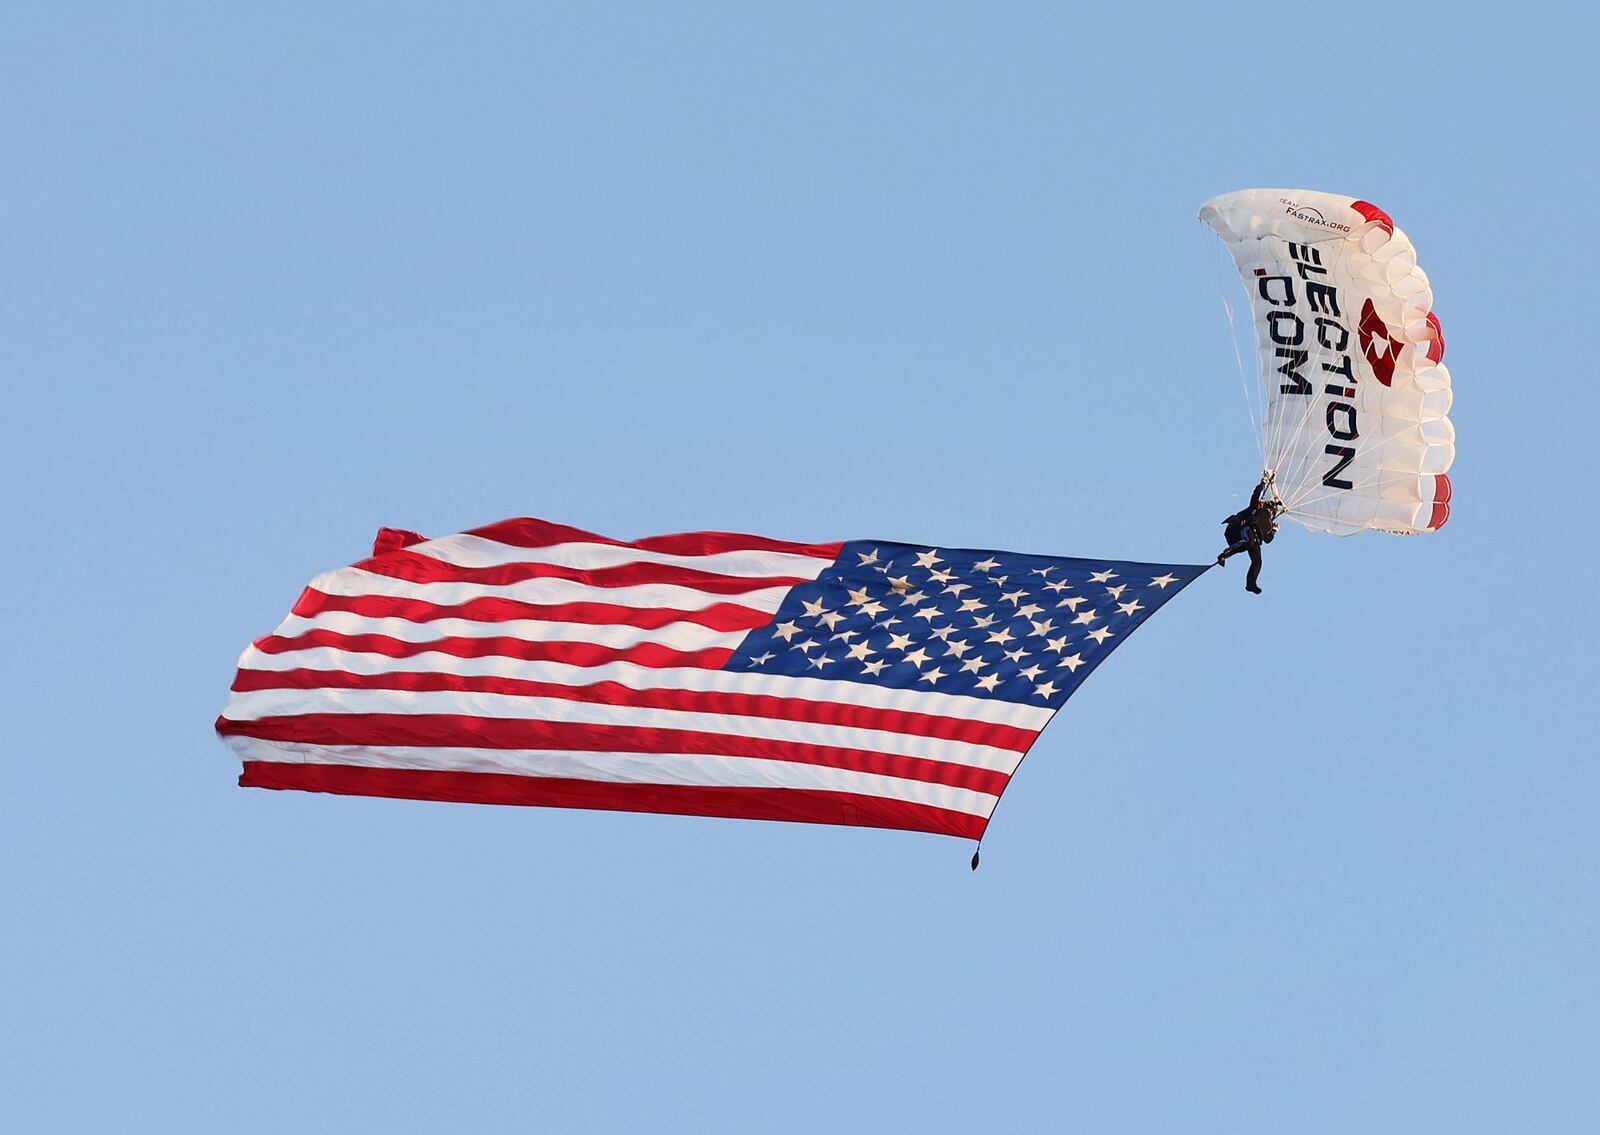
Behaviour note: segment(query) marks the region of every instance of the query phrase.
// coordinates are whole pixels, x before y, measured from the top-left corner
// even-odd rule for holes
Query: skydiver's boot
[[[1253,594],[1262,594],[1262,589],[1258,586],[1246,584],[1246,590]]]

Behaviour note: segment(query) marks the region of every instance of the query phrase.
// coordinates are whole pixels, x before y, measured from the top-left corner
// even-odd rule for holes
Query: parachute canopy
[[[1415,248],[1384,211],[1363,200],[1309,190],[1255,189],[1224,194],[1205,203],[1198,216],[1222,238],[1244,280],[1255,328],[1263,395],[1260,424],[1263,462],[1288,518],[1314,530],[1346,535],[1370,529],[1405,535],[1436,530],[1448,520],[1451,490],[1448,472],[1455,455],[1450,374],[1443,364],[1444,342],[1428,278],[1417,263]]]

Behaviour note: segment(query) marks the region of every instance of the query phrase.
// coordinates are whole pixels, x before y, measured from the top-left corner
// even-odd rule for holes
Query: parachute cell
[[[1443,364],[1444,340],[1428,278],[1418,265],[1414,246],[1383,210],[1363,200],[1308,190],[1256,189],[1224,194],[1205,203],[1198,216],[1224,241],[1244,282],[1255,329],[1262,393],[1261,435],[1264,464],[1287,517],[1310,529],[1346,535],[1370,529],[1406,535],[1435,530],[1448,519],[1455,437],[1448,415],[1452,400],[1450,374]]]

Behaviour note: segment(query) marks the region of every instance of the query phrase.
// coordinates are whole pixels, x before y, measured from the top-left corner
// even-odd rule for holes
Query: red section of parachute
[[[1431,517],[1426,527],[1430,530],[1436,530],[1443,527],[1450,515],[1449,501],[1452,495],[1452,485],[1448,474],[1438,474],[1435,479],[1435,493]]]
[[[1360,343],[1363,353],[1378,381],[1385,386],[1390,386],[1402,344],[1391,336],[1387,326],[1377,312],[1371,299],[1367,299],[1364,303],[1358,328]]]
[[[1437,315],[1430,312],[1426,317],[1428,326],[1426,358],[1434,364],[1443,360],[1445,342]],[[1351,208],[1368,221],[1377,224],[1392,236],[1396,228],[1391,217],[1383,210],[1372,203],[1362,200],[1351,202]],[[1392,364],[1385,369],[1377,362],[1373,362],[1374,369],[1379,372],[1380,380],[1387,386],[1393,369]],[[1364,310],[1362,326],[1363,348],[1367,349],[1367,317]],[[1369,351],[1369,362],[1372,357]]]
[[[1356,200],[1351,203],[1351,208],[1370,222],[1376,222],[1387,232],[1392,235],[1395,229],[1393,221],[1385,211],[1369,202],[1362,200]]]
[[[1445,349],[1445,343],[1440,322],[1435,313],[1431,312],[1427,315],[1427,322],[1430,330],[1429,343],[1426,356],[1430,362],[1435,363],[1442,361]]]

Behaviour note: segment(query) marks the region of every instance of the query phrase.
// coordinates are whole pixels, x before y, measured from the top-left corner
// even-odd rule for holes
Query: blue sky
[[[1069,12],[1064,6],[559,6],[15,5],[0,36],[0,199],[6,202],[0,298],[7,624],[0,656],[0,1124],[22,1132],[580,1130],[1588,1131],[1600,1127],[1594,746],[1590,736],[1595,382],[1588,238],[1594,207],[1592,12],[1433,6]],[[525,513],[624,537],[715,527],[804,540],[869,539],[1202,563],[1256,470],[1199,203],[1245,185],[1309,186],[1375,200],[1410,234],[1433,281],[1457,389],[1456,513],[1438,536],[1339,540],[1292,530],[1271,547],[1259,600],[1240,591],[1242,565],[1203,577],[1092,678],[1047,732],[1000,807],[976,875],[965,842],[890,832],[247,792],[211,730],[240,648],[276,623],[308,577],[360,556],[381,524],[438,534]]]

